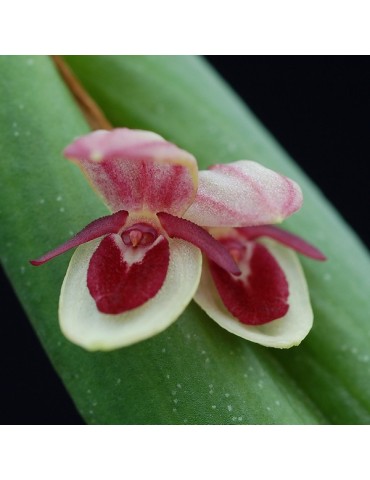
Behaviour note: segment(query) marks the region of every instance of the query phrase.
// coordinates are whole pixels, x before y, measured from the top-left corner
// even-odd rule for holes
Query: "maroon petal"
[[[236,229],[248,240],[253,240],[263,236],[272,238],[274,240],[308,257],[322,261],[326,260],[325,256],[321,251],[298,236],[274,226],[270,225],[265,225],[263,226],[258,226],[238,228]]]
[[[243,273],[239,279],[234,277],[214,263],[210,261],[210,270],[221,299],[229,312],[241,322],[250,325],[261,325],[282,317],[287,313],[289,307],[288,303],[289,291],[288,283],[284,273],[278,263],[264,245],[252,243],[247,244],[245,252],[238,264]]]
[[[209,234],[206,230],[190,221],[180,218],[164,212],[157,213],[157,215],[163,227],[171,238],[180,238],[193,244],[199,248],[208,258],[227,271],[235,275],[239,275],[240,271],[235,262],[225,247]]]
[[[38,266],[71,249],[85,243],[110,233],[116,233],[124,226],[129,212],[122,210],[110,215],[102,217],[94,221],[89,224],[72,238],[66,242],[54,249],[35,260],[31,260],[30,263],[35,266]]]
[[[169,243],[163,236],[158,237],[154,243],[148,246],[136,248],[125,244],[120,235],[112,234],[103,239],[91,258],[87,275],[87,285],[91,295],[94,299],[100,312],[108,314],[118,314],[138,307],[156,295],[164,283],[167,273],[169,262]]]

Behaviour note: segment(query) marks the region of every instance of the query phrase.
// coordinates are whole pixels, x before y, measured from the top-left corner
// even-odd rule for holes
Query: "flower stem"
[[[78,105],[90,126],[93,130],[101,129],[110,130],[113,128],[98,105],[90,96],[82,85],[73,73],[69,66],[64,61],[61,56],[50,56],[67,86],[77,101]]]

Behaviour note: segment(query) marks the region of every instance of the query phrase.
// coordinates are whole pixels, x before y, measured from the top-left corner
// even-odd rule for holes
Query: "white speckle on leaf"
[[[64,207],[60,207],[59,211],[62,213],[65,212],[65,208]]]
[[[206,351],[204,350],[202,350],[201,355],[206,355]]]
[[[174,396],[178,393],[176,392],[178,391],[174,390],[170,393]]]
[[[34,64],[34,60],[33,58],[29,58],[26,60],[26,64],[29,66],[33,66]]]
[[[45,199],[41,198],[39,201],[40,204],[44,204],[45,203]]]
[[[211,407],[212,409],[216,409],[216,405],[212,405]]]
[[[19,132],[17,131],[15,131],[14,134],[14,136],[17,136],[15,137],[19,136]]]
[[[242,421],[243,419],[242,415],[241,417],[240,415],[238,418],[238,421]]]
[[[166,376],[167,379],[170,379],[170,375],[168,373]]]
[[[232,421],[236,421],[237,419],[236,415],[235,417],[234,415],[232,418]]]
[[[174,401],[173,402],[176,404],[178,403],[178,399],[176,398],[172,400]]]
[[[173,410],[172,408],[173,412],[177,412],[177,408],[173,408]]]
[[[166,351],[166,349],[164,347],[162,350],[162,353],[165,353]]]
[[[209,384],[209,388],[212,389],[213,389],[213,384]]]
[[[122,381],[121,378],[119,378],[116,380],[116,384],[119,385],[121,382]]]
[[[271,407],[268,406],[266,407],[267,411],[271,411]]]
[[[227,408],[230,413],[232,410],[232,405],[228,405]]]
[[[276,406],[280,406],[280,401],[279,400],[275,400],[275,404]]]
[[[63,197],[60,195],[59,194],[56,198],[56,201],[60,202],[60,200],[61,202]]]
[[[182,388],[181,384],[177,384],[177,388],[180,389]]]
[[[227,398],[231,395],[229,393],[225,393],[225,397]]]

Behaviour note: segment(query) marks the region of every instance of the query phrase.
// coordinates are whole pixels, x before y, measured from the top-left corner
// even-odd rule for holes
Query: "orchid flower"
[[[31,263],[38,266],[74,247],[78,247],[71,260],[62,286],[59,304],[59,318],[62,331],[69,340],[89,350],[108,350],[132,344],[150,337],[166,329],[181,313],[196,293],[196,301],[221,325],[239,335],[272,346],[287,346],[281,338],[264,341],[265,329],[278,330],[280,338],[289,335],[294,339],[289,344],[298,343],[307,333],[312,316],[307,289],[302,271],[292,252],[283,252],[279,246],[261,243],[252,229],[279,222],[299,209],[302,202],[301,190],[295,182],[254,162],[244,160],[198,172],[196,160],[192,155],[151,132],[121,128],[110,131],[99,130],[78,139],[65,149],[64,154],[79,166],[112,213],[92,222],[68,241]],[[252,314],[237,313],[239,308],[248,310],[251,306],[233,302],[241,292],[240,285],[250,294]],[[207,259],[202,270],[202,252]]]
[[[220,326],[241,337],[266,346],[281,348],[287,348],[299,344],[312,328],[313,316],[305,279],[301,266],[293,250],[313,259],[324,261],[326,257],[315,247],[293,234],[270,225],[239,228],[211,228],[212,235],[228,249],[242,272],[240,276],[231,275],[212,261],[204,263],[199,287],[194,299]]]

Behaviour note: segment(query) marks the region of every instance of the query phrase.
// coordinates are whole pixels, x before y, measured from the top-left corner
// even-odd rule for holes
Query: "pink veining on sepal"
[[[189,153],[166,141],[162,137],[150,132],[120,128],[109,131],[96,131],[78,139],[66,148],[64,152],[66,157],[76,162],[112,211],[124,209],[131,212],[140,211],[149,211],[153,212],[164,211],[180,216],[188,207],[195,197],[197,186],[197,166],[195,158]]]
[[[100,312],[108,314],[119,314],[141,306],[156,295],[164,283],[167,273],[170,255],[168,241],[162,236],[158,237],[151,245],[136,247],[124,244],[121,235],[111,234],[103,239],[91,258],[87,274],[87,285],[91,295],[94,299],[97,307]]]
[[[300,208],[303,200],[301,189],[294,181],[253,161],[242,160],[228,164],[216,165],[205,171],[199,171],[199,184],[197,194],[193,203],[182,217],[201,225],[209,227],[222,226],[235,227],[249,225],[262,225],[280,222]]]
[[[223,269],[235,275],[240,275],[240,271],[235,262],[225,247],[210,235],[207,231],[195,224],[189,221],[169,214],[164,212],[156,213],[163,227],[171,238],[179,238],[187,241],[198,247],[207,257],[213,261]]]
[[[229,312],[241,322],[248,325],[262,325],[284,316],[287,312],[289,307],[288,303],[289,291],[288,283],[284,273],[276,260],[264,246],[257,243],[250,243],[245,246],[244,251],[240,250],[238,265],[243,273],[240,279],[234,277],[214,263],[210,261],[210,271],[221,299]]]
[[[61,245],[50,251],[37,259],[29,261],[32,265],[37,266],[41,265],[73,248],[107,234],[113,233],[117,233],[124,225],[128,216],[128,212],[121,210],[111,215],[105,216],[93,221],[85,227],[73,237]]]
[[[261,237],[268,237],[310,258],[321,261],[325,261],[326,257],[319,249],[304,240],[300,237],[287,231],[271,225],[265,225],[259,226],[237,228],[237,231],[241,233],[247,240],[254,240]]]

